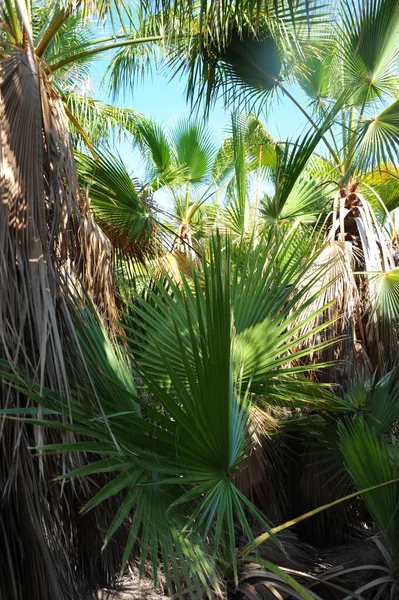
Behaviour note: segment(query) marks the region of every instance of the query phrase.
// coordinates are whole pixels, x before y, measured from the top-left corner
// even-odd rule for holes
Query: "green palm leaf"
[[[300,363],[300,358],[311,351],[310,347],[301,348],[301,336],[296,337],[295,332],[299,331],[298,319],[306,307],[312,305],[314,294],[306,295],[320,275],[320,269],[316,269],[301,291],[293,292],[304,278],[309,268],[308,256],[300,246],[294,246],[294,237],[279,242],[272,238],[261,238],[254,252],[241,241],[234,266],[229,268],[230,243],[227,243],[226,254],[222,264],[231,279],[231,308],[235,335],[231,338],[234,379],[238,378],[253,391],[264,394],[268,401],[287,403],[300,400],[313,404],[318,401],[328,401],[328,394],[315,384],[300,380],[300,375],[310,368]],[[181,289],[168,279],[168,288],[158,285],[155,292],[150,293],[151,304],[138,300],[136,307],[132,307],[132,327],[137,332],[132,340],[134,352],[143,369],[150,370],[158,380],[167,383],[170,377],[169,370],[165,369],[164,356],[168,357],[182,385],[188,386],[187,362],[194,364],[196,354],[193,350],[195,341],[201,348],[202,322],[206,301],[201,290],[203,283],[195,274],[195,295],[187,281]],[[326,308],[319,306],[303,319],[307,322]],[[205,261],[204,271],[205,283],[211,277]],[[173,331],[175,326],[179,328],[180,336],[178,341]],[[327,322],[315,329],[327,327]],[[317,290],[316,295],[321,294],[323,290]],[[214,253],[218,246],[212,246]]]
[[[380,96],[384,93],[395,95],[398,89],[398,79],[396,69],[396,63],[399,51],[399,45],[398,41],[399,27],[397,16],[399,7],[397,0],[369,0],[365,2],[358,0],[346,0],[342,5],[342,24],[339,33],[341,44],[340,51],[343,63],[343,85],[348,89],[352,88],[352,96],[354,102],[361,105]]]
[[[378,273],[374,272],[369,275],[370,280],[372,312],[376,314],[393,327],[398,327],[399,323],[399,268],[394,268],[387,271]]]
[[[333,41],[327,41],[319,50],[315,56],[311,56],[305,60],[306,69],[302,76],[299,77],[299,83],[301,87],[310,98],[314,102],[318,103],[329,96],[330,77],[333,66],[333,60],[335,51]]]
[[[102,443],[101,447],[82,441],[75,449],[81,452],[104,451],[107,457],[68,474],[67,478],[107,472],[116,474],[116,479],[93,500],[89,507],[117,493],[125,493],[125,499],[111,526],[108,539],[124,519],[134,512],[125,559],[135,544],[139,543],[142,566],[149,555],[155,569],[160,548],[165,571],[168,567],[177,585],[182,571],[186,585],[211,589],[215,567],[222,568],[226,559],[235,566],[235,515],[248,538],[252,536],[246,511],[266,526],[266,522],[251,504],[235,487],[233,479],[250,447],[248,401],[239,395],[237,385],[233,378],[231,348],[230,280],[223,269],[221,250],[216,248],[213,261],[206,274],[206,298],[199,296],[201,342],[198,347],[193,324],[187,320],[187,334],[192,343],[193,362],[184,360],[183,339],[176,320],[172,317],[173,336],[182,353],[189,385],[184,387],[168,355],[162,357],[171,382],[168,388],[160,384],[150,371],[138,370],[147,394],[151,393],[151,400],[144,401],[136,392],[132,378],[128,375],[123,358],[113,351],[102,327],[87,311],[81,313],[77,324],[88,374],[96,392],[95,396],[79,393],[73,388],[71,402],[47,390],[42,400],[47,408],[69,416],[73,423],[48,421],[49,427],[83,434]],[[40,397],[35,388],[28,390],[27,394],[36,399]],[[70,445],[57,445],[57,450],[71,451]],[[210,541],[206,551],[199,539]],[[173,527],[165,525],[166,512]],[[39,425],[47,421],[34,420]]]
[[[230,184],[230,192],[225,210],[226,216],[226,224],[239,235],[244,235],[248,232],[249,220],[249,205],[246,154],[246,125],[245,120],[236,113],[232,113],[231,122],[232,136],[231,140],[232,144],[232,154],[234,169],[234,179]]]
[[[116,153],[111,153],[108,149],[96,150],[97,158],[95,159],[80,152],[75,153],[81,187],[87,189],[93,214],[112,241],[114,247],[126,254],[140,258],[154,254],[158,241],[155,235],[157,220],[150,198],[146,198],[145,194],[139,191],[139,182],[133,181],[121,159]]]
[[[382,437],[376,436],[368,426],[360,422],[354,422],[349,426],[342,425],[340,429],[341,449],[348,469],[358,488],[365,488],[398,478],[399,474],[398,445],[396,440],[389,441]],[[390,544],[396,563],[399,559],[399,528],[398,524],[399,490],[399,484],[393,484],[365,494],[364,499],[372,515],[384,532]]]
[[[215,155],[215,147],[210,133],[203,125],[189,120],[183,119],[176,124],[171,133],[171,139],[174,144],[177,159],[178,163],[184,171],[184,178],[191,184],[204,183],[209,174]]]
[[[161,176],[171,167],[172,155],[168,138],[162,128],[151,121],[144,119],[142,119],[139,124],[138,129],[139,137],[137,141],[141,148],[148,150],[150,156],[153,163],[153,167],[158,175]]]
[[[359,376],[351,382],[349,390],[345,397],[345,401],[355,412],[356,416],[364,419],[367,423],[370,429],[375,432],[376,436],[387,435],[399,418],[399,383],[397,380],[397,371],[395,368],[378,380],[374,377],[370,381],[361,376]]]
[[[137,122],[140,117],[134,110],[121,108],[95,100],[87,95],[67,91],[63,95],[65,105],[70,112],[83,128],[91,143],[98,146],[102,142],[108,141],[110,137],[119,140],[127,137],[131,137],[137,130]],[[79,134],[79,130],[75,133]]]
[[[190,100],[198,105],[204,104],[207,110],[213,104],[218,96],[222,96],[226,104],[251,110],[255,104],[262,106],[276,91],[281,78],[293,71],[303,59],[303,49],[313,45],[314,37],[319,38],[323,23],[329,11],[327,5],[313,0],[293,3],[282,0],[277,2],[267,0],[257,6],[256,22],[251,22],[252,4],[245,0],[237,13],[238,5],[231,6],[227,3],[218,15],[214,13],[216,6],[212,3],[206,6],[205,14],[195,12],[188,32],[172,46],[169,58],[173,71],[178,74],[186,73],[188,77],[187,95]]]
[[[359,135],[356,152],[354,159],[359,165],[361,169],[371,171],[392,165],[397,165],[397,149],[399,138],[399,101],[396,101],[375,117],[364,122],[359,129]]]
[[[275,190],[274,197],[266,202],[263,209],[266,217],[273,222],[277,222],[282,218],[304,217],[310,214],[315,215],[322,210],[333,188],[330,179],[330,175],[319,170],[320,179],[315,181],[306,172],[307,166],[311,171],[315,161],[314,152],[317,146],[332,125],[336,114],[340,107],[343,100],[339,99],[322,121],[318,127],[309,131],[292,143],[287,143],[276,148],[276,167],[274,175]]]

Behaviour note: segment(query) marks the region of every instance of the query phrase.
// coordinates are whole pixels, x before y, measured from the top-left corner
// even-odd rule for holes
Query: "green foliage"
[[[308,169],[315,148],[327,127],[331,124],[331,119],[327,119],[322,127],[314,133],[310,132],[292,144],[287,143],[277,147],[276,156],[276,166],[273,176],[275,187],[273,199],[266,198],[261,210],[267,223],[278,224],[280,220],[299,221],[314,220],[321,215],[334,191],[334,186],[322,176],[318,179],[312,177]]]
[[[399,268],[395,267],[385,272],[371,274],[371,283],[373,287],[373,296],[372,301],[375,313],[393,328],[397,329],[399,322]]]
[[[336,499],[274,527],[238,483],[255,452],[262,453],[266,432],[294,433],[313,448],[312,460],[334,470],[327,487],[350,475],[356,488],[362,488],[370,515],[383,531],[395,561],[399,565],[397,421],[399,417],[397,376],[399,277],[390,240],[395,237],[390,211],[397,209],[398,73],[398,2],[389,0],[345,0],[330,7],[317,0],[239,0],[235,3],[141,2],[137,15],[123,2],[34,3],[6,0],[0,16],[2,65],[0,75],[2,154],[5,158],[4,235],[1,281],[9,282],[1,325],[2,357],[19,356],[2,364],[4,402],[3,415],[25,416],[39,442],[39,471],[44,455],[80,455],[81,461],[62,474],[63,485],[82,479],[95,490],[84,502],[83,513],[101,508],[109,519],[104,545],[108,550],[125,524],[129,531],[120,571],[134,555],[141,575],[150,564],[156,587],[161,566],[170,594],[216,597],[227,578],[250,596],[252,589],[238,586],[243,559],[270,536],[342,502]],[[204,124],[185,119],[167,130],[130,109],[120,109],[89,97],[86,84],[92,61],[103,52],[113,53],[105,76],[114,92],[132,85],[161,58],[174,75],[187,75],[187,97],[207,110],[220,94],[226,105],[267,107],[282,94],[293,101],[309,122],[310,130],[295,141],[273,141],[257,115],[232,114],[230,135],[218,151]],[[87,291],[77,292],[75,267],[86,261],[86,279],[109,272],[108,298],[116,316],[115,289],[122,323],[101,323]],[[284,569],[252,555],[264,578],[288,597],[317,598]],[[109,138],[133,140],[148,162],[144,185],[133,179],[109,144]],[[3,443],[12,466],[2,486],[17,492],[25,474],[19,440],[31,440],[22,428]],[[31,219],[41,241],[46,271],[33,271]],[[56,506],[57,528],[43,520],[37,507],[31,512],[47,532],[58,530],[58,504],[45,489],[36,506]],[[90,218],[92,238],[102,228],[108,251],[98,255],[83,232]],[[163,188],[173,201],[173,213],[164,215],[151,196]],[[109,19],[110,35],[94,39],[90,18]],[[73,157],[65,119],[71,123],[80,187],[88,202],[77,191]],[[15,208],[27,205],[29,220],[15,231]],[[262,483],[283,493],[285,465],[276,478]],[[308,107],[294,97],[292,84],[298,84],[311,100]],[[148,269],[125,278],[127,264],[145,264]],[[19,404],[21,393],[41,405],[37,410]],[[42,427],[59,435],[43,443]],[[43,534],[42,550],[55,540]],[[114,272],[116,263],[122,274],[120,287]],[[356,490],[344,498],[355,502]],[[107,267],[97,258],[108,256]],[[224,231],[216,234],[215,221]]]
[[[357,159],[360,167],[364,169],[368,168],[372,171],[386,167],[397,162],[397,143],[399,132],[399,102],[396,101],[378,115],[362,124],[359,130],[358,150]]]
[[[398,478],[398,444],[396,439],[389,440],[373,432],[371,428],[364,423],[354,421],[349,427],[341,425],[340,430],[341,447],[344,459],[350,474],[359,488],[367,487],[396,479]],[[395,562],[398,566],[399,555],[398,518],[399,494],[399,487],[397,483],[365,494],[365,500],[372,515],[384,532],[389,542]]]
[[[311,352],[311,347],[301,348],[301,339],[296,336],[298,318],[314,299],[313,294],[306,299],[306,294],[320,274],[318,269],[301,291],[295,291],[298,284],[303,278],[309,266],[308,259],[303,247],[293,245],[294,239],[287,238],[281,241],[272,237],[268,240],[261,238],[254,251],[243,242],[239,246],[234,264],[230,267],[231,255],[227,244],[226,255],[218,269],[223,268],[223,277],[230,282],[229,306],[232,313],[232,365],[234,377],[253,392],[264,395],[267,401],[295,405],[298,401],[311,405],[323,402],[334,404],[334,398],[323,387],[309,381],[298,379],[298,375],[313,369],[310,365],[301,365],[301,357]],[[168,356],[182,383],[187,381],[187,361],[194,362],[193,350],[194,338],[200,341],[203,334],[200,316],[205,313],[207,299],[200,290],[204,284],[194,271],[194,292],[187,283],[182,290],[170,280],[172,294],[159,283],[153,292],[149,292],[150,302],[141,302],[133,312],[132,331],[144,331],[133,336],[133,351],[139,363],[161,381],[168,381],[169,373],[164,364],[164,356]],[[205,283],[211,276],[204,263]],[[327,320],[322,326],[317,327],[314,332],[321,331],[329,325]],[[177,339],[174,334],[174,327],[179,327],[181,338]],[[314,314],[310,313],[305,319],[311,321]],[[323,305],[317,312],[326,310]],[[216,250],[211,248],[211,256]],[[324,368],[321,363],[317,368]]]
[[[74,141],[75,147],[80,147],[81,143],[88,141],[81,138],[80,134],[82,128],[85,133],[91,145],[89,148],[103,144],[107,144],[111,140],[118,141],[132,138],[132,135],[137,134],[137,123],[141,116],[135,111],[130,109],[124,109],[98,101],[83,93],[72,92],[68,90],[63,96],[66,108],[73,116],[81,127],[80,129],[71,121],[72,133],[74,137]]]
[[[127,253],[134,253],[134,248],[152,244],[154,240],[153,228],[155,219],[152,213],[151,204],[140,191],[139,182],[132,180],[119,156],[104,149],[100,151],[96,150],[96,159],[79,152],[75,152],[81,187],[86,188],[90,201],[90,205],[95,216],[109,234],[115,247],[119,247]]]
[[[360,106],[385,94],[396,95],[398,87],[398,79],[395,70],[395,63],[398,57],[399,48],[398,39],[399,28],[396,16],[399,6],[398,2],[394,0],[370,0],[364,3],[359,0],[348,0],[343,2],[342,23],[339,30],[340,46],[340,53],[343,63],[343,84],[347,87],[353,89],[353,102]]]
[[[142,568],[148,556],[155,569],[160,551],[165,569],[177,586],[181,571],[196,589],[210,586],[216,572],[221,573],[228,567],[238,571],[235,556],[237,524],[249,541],[252,537],[251,524],[253,518],[266,528],[266,520],[234,484],[235,474],[240,470],[251,447],[250,424],[251,393],[259,389],[268,400],[288,405],[299,402],[322,409],[339,405],[333,395],[316,384],[297,377],[305,368],[284,366],[289,354],[291,362],[304,355],[304,351],[294,352],[293,329],[288,329],[291,311],[300,297],[291,298],[291,291],[300,273],[301,261],[292,255],[292,265],[281,270],[272,258],[265,272],[265,259],[273,250],[272,242],[254,252],[242,245],[232,269],[230,244],[224,245],[219,237],[211,242],[209,263],[204,260],[202,276],[193,271],[193,289],[185,277],[181,290],[169,279],[168,288],[158,287],[146,300],[137,298],[135,333],[129,343],[134,346],[135,368],[143,391],[139,392],[129,371],[123,349],[111,344],[99,322],[86,311],[81,311],[76,324],[87,372],[96,392],[94,396],[77,388],[69,401],[47,390],[42,398],[32,390],[24,390],[48,409],[71,416],[71,423],[33,420],[38,424],[87,436],[91,441],[47,446],[48,451],[71,451],[97,453],[107,456],[67,474],[66,479],[104,473],[114,474],[114,478],[87,504],[88,509],[118,493],[123,493],[124,499],[106,537],[107,542],[125,518],[132,518],[125,558],[139,546]],[[280,246],[275,259],[284,251]],[[164,521],[165,512],[168,516],[168,527]],[[139,325],[146,334],[141,337]]]
[[[136,138],[139,146],[143,151],[148,161],[148,174],[153,190],[164,186],[177,187],[186,184],[194,185],[209,182],[209,175],[215,152],[214,146],[208,131],[202,124],[182,118],[169,132],[153,122],[141,118],[139,125]]]

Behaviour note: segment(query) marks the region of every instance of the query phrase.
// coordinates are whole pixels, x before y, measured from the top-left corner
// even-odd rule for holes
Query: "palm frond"
[[[370,288],[371,298],[372,313],[375,313],[394,328],[397,328],[399,324],[399,268],[396,267],[386,271],[380,272],[373,272],[369,274],[371,284]]]
[[[327,391],[300,378],[300,374],[308,370],[306,366],[289,367],[293,362],[312,350],[296,350],[301,342],[295,337],[299,327],[291,328],[301,311],[301,300],[305,295],[305,290],[294,297],[290,297],[296,283],[304,277],[308,264],[303,262],[303,256],[296,254],[293,246],[290,250],[271,239],[258,244],[254,253],[241,242],[238,251],[238,261],[231,272],[232,282],[232,307],[235,331],[233,349],[235,377],[240,377],[244,385],[250,385],[252,391],[263,394],[266,402],[289,403],[293,400],[314,403],[332,400]],[[194,360],[191,347],[192,342],[186,335],[188,319],[196,327],[196,340],[200,341],[199,317],[204,309],[198,310],[195,304],[206,302],[203,297],[190,291],[188,283],[184,284],[184,292],[170,282],[173,295],[159,285],[157,293],[151,294],[153,306],[141,302],[131,324],[136,328],[143,328],[143,333],[132,340],[135,354],[143,368],[151,369],[155,376],[166,384],[168,377],[165,372],[162,357],[164,353],[169,356],[182,383],[187,384],[186,361]],[[184,340],[184,362],[181,348],[173,336],[173,327],[168,313],[175,314]],[[320,274],[315,272],[305,289],[308,290]],[[302,308],[311,304],[310,297]],[[290,317],[290,311],[293,306],[297,307]],[[324,311],[322,307],[317,309],[318,313]],[[150,331],[152,335],[143,334]]]
[[[157,62],[162,56],[166,36],[163,29],[164,22],[161,22],[159,30],[149,31],[147,27],[142,30],[133,30],[133,32],[127,32],[123,39],[126,43],[121,44],[122,48],[112,56],[104,74],[103,81],[107,86],[114,100],[122,92],[130,91],[134,93],[135,84],[139,83],[143,80],[144,76],[152,73],[155,69]],[[135,40],[140,40],[139,44]]]
[[[86,188],[90,204],[91,211],[102,228],[111,240],[114,248],[129,256],[141,259],[147,254],[148,258],[154,253],[156,246],[156,237],[154,231],[158,222],[150,198],[140,191],[140,185],[132,179],[122,161],[118,155],[107,150],[96,151],[98,155],[97,160],[81,153],[76,153],[79,176],[82,188]]]
[[[356,152],[354,159],[361,169],[370,171],[379,170],[384,167],[386,168],[390,165],[397,165],[397,149],[399,138],[399,101],[396,101],[387,108],[372,119],[365,121],[359,130],[359,135]]]
[[[171,139],[174,144],[177,160],[185,172],[185,179],[191,184],[204,183],[209,174],[211,166],[213,162],[215,153],[215,146],[209,130],[202,124],[196,123],[191,120],[181,119],[172,130],[171,135]]]
[[[160,544],[164,570],[169,569],[176,585],[181,571],[187,585],[210,590],[215,581],[215,568],[223,567],[213,559],[221,560],[225,551],[235,571],[235,524],[233,515],[237,516],[247,539],[252,536],[245,510],[266,526],[265,521],[247,499],[240,494],[233,482],[233,477],[249,448],[247,400],[245,396],[238,400],[238,389],[232,377],[231,350],[231,327],[229,280],[221,269],[221,256],[216,254],[214,264],[209,266],[205,305],[199,297],[205,312],[200,326],[203,332],[201,347],[197,346],[192,325],[188,321],[188,334],[192,341],[193,362],[185,364],[189,387],[183,387],[177,372],[167,356],[163,357],[172,384],[171,388],[162,386],[150,372],[139,369],[139,374],[152,398],[150,403],[136,396],[131,378],[119,374],[114,378],[110,362],[117,364],[120,360],[114,351],[110,354],[105,332],[87,313],[81,312],[81,324],[77,323],[84,351],[89,355],[87,366],[94,381],[99,383],[95,398],[74,395],[72,403],[47,390],[44,395],[46,408],[70,415],[72,423],[48,422],[48,427],[85,434],[95,441],[67,444],[49,445],[47,450],[97,452],[107,457],[68,474],[67,478],[106,472],[118,474],[115,482],[106,486],[89,507],[125,489],[125,500],[108,533],[108,539],[135,508],[125,559],[135,544],[139,543],[142,565],[149,555],[154,567]],[[167,511],[173,523],[175,511],[177,515],[176,527],[162,527],[161,520]],[[200,535],[203,540],[209,538],[209,547],[204,550],[193,541]],[[183,339],[172,318],[175,325],[173,334],[178,345],[182,347]],[[36,387],[25,392],[36,400],[40,400]],[[119,400],[115,407],[115,392]],[[37,424],[46,422],[35,419]]]
[[[389,165],[384,168],[378,167],[374,172],[368,173],[362,178],[365,187],[363,192],[367,199],[372,205],[382,224],[387,218],[387,212],[392,213],[395,209],[399,207],[398,184],[398,179],[399,175],[394,165]]]
[[[314,164],[314,152],[317,146],[333,123],[335,115],[340,108],[341,100],[338,101],[316,129],[312,129],[293,143],[288,143],[278,146],[276,150],[276,168],[274,176],[275,191],[273,199],[267,203],[265,207],[266,215],[277,222],[284,213],[289,216],[320,212],[325,204],[332,189],[332,181],[319,171],[320,178],[319,182],[306,181],[306,167],[310,170]]]
[[[256,21],[251,20],[252,9],[251,2],[245,0],[240,8],[227,4],[218,6],[212,2],[204,4],[197,11],[189,1],[181,15],[185,14],[183,28],[175,9],[159,17],[169,42],[165,56],[174,76],[183,75],[188,76],[187,97],[197,107],[204,106],[206,112],[220,94],[227,105],[253,110],[255,105],[262,106],[266,100],[275,90],[280,77],[282,64],[287,74],[300,67],[303,49],[313,47],[314,39],[322,37],[323,24],[329,11],[327,5],[313,0],[293,3],[280,0],[276,2],[268,0],[257,6]],[[150,10],[148,14],[152,17],[154,13]]]
[[[78,81],[83,82],[88,78],[90,67],[93,61],[93,56],[81,57],[76,50],[91,44],[93,37],[92,28],[88,23],[84,23],[81,12],[77,9],[73,12],[60,10],[58,6],[53,6],[51,2],[41,6],[34,6],[34,14],[36,28],[41,25],[34,42],[36,51],[44,62],[43,64],[55,62],[59,56],[68,57],[79,55],[55,75],[57,83],[62,86],[69,80],[76,86]],[[54,25],[59,21],[60,27],[55,29]]]
[[[138,125],[138,136],[136,140],[140,148],[146,153],[149,158],[148,168],[150,182],[160,180],[159,186],[165,185],[169,180],[173,180],[176,174],[173,168],[173,152],[167,135],[163,128],[151,121],[145,119],[141,119]]]
[[[249,204],[245,138],[246,136],[246,123],[244,118],[236,113],[232,113],[231,122],[232,135],[231,139],[232,145],[232,157],[234,168],[234,178],[229,185],[230,191],[227,204],[225,208],[226,218],[226,223],[232,231],[241,236],[248,233],[249,221]]]
[[[86,94],[81,94],[69,91],[62,97],[67,108],[84,130],[92,145],[99,146],[101,143],[108,142],[111,137],[118,141],[125,138],[129,138],[133,141],[133,136],[136,132],[138,120],[142,117],[137,112],[131,109],[121,108],[98,101]],[[74,135],[74,141],[79,139],[79,130],[75,131],[72,124],[72,131]],[[80,143],[85,141],[80,139]]]
[[[347,392],[344,397],[344,401],[353,410],[355,415],[361,419],[366,421],[370,429],[375,432],[375,436],[385,435],[390,432],[398,419],[399,409],[399,389],[397,379],[397,372],[394,368],[393,370],[385,374],[379,380],[374,375],[370,378],[365,374],[360,373],[353,379]]]
[[[340,426],[341,449],[349,472],[359,488],[368,487],[398,478],[398,448],[396,440],[389,441],[381,436],[376,436],[368,426],[360,422],[354,422],[349,426]],[[399,529],[397,525],[399,500],[399,487],[396,483],[368,493],[363,497],[371,513],[384,532],[389,542],[395,561],[398,561],[399,542],[398,537]]]
[[[342,3],[341,23],[339,27],[339,35],[341,42],[340,52],[342,56],[343,66],[343,83],[345,87],[352,88],[352,94],[353,102],[360,105],[380,97],[384,93],[396,95],[398,87],[398,81],[395,67],[399,52],[398,35],[399,31],[397,16],[399,8],[398,2],[389,0],[369,0],[365,3],[360,0],[347,0]]]
[[[298,78],[300,86],[314,103],[319,103],[324,99],[329,97],[331,81],[330,76],[334,65],[333,63],[336,50],[333,39],[331,39],[322,44],[315,55],[307,57],[305,61],[306,69],[304,73]]]

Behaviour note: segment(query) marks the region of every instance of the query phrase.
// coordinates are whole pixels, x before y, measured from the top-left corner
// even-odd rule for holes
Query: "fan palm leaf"
[[[149,554],[156,563],[160,544],[166,570],[169,560],[174,578],[178,583],[178,563],[176,557],[182,561],[179,567],[189,574],[186,578],[203,585],[197,562],[192,564],[196,551],[187,528],[201,533],[202,540],[211,534],[213,555],[222,559],[224,547],[234,562],[235,549],[233,513],[238,513],[246,534],[250,536],[250,527],[244,515],[244,508],[249,508],[255,516],[256,511],[234,486],[231,478],[245,455],[250,441],[247,435],[248,418],[245,398],[239,403],[232,377],[230,359],[230,315],[227,303],[229,291],[225,280],[211,275],[209,284],[217,287],[209,290],[207,305],[207,329],[200,353],[194,344],[195,364],[187,365],[190,387],[183,390],[175,370],[166,357],[165,365],[173,382],[174,392],[161,386],[147,374],[140,373],[149,391],[163,407],[163,412],[142,401],[124,386],[130,381],[125,377],[109,378],[109,354],[100,351],[104,334],[94,322],[90,328],[87,319],[81,331],[85,347],[88,343],[97,350],[88,365],[93,377],[104,381],[97,391],[97,400],[83,404],[77,398],[70,404],[55,394],[47,393],[46,407],[59,411],[69,410],[75,425],[52,422],[49,426],[83,433],[84,423],[93,422],[88,435],[99,443],[77,443],[76,450],[105,453],[108,457],[69,474],[67,478],[105,472],[121,473],[114,485],[109,485],[91,504],[96,503],[123,489],[127,492],[125,501],[110,528],[107,540],[135,507],[134,518],[125,558],[140,538],[142,565]],[[115,402],[107,390],[121,386],[125,388],[123,405],[109,409]],[[175,529],[161,524],[167,509],[171,519],[176,508],[181,523]],[[203,557],[204,569],[213,571],[209,550]],[[73,445],[50,445],[49,450],[70,450]],[[137,406],[150,417],[149,421],[138,416]],[[152,494],[156,494],[153,509],[151,503]],[[107,419],[93,417],[108,414]],[[175,334],[179,343],[180,335],[176,329]],[[148,475],[143,481],[140,472]],[[100,366],[104,359],[106,371]],[[162,508],[162,497],[166,504]]]
[[[281,78],[297,68],[303,56],[302,52],[308,47],[313,47],[314,38],[319,39],[322,31],[322,24],[328,11],[327,6],[316,2],[299,2],[293,7],[290,2],[267,2],[258,7],[256,21],[251,21],[251,5],[243,3],[240,15],[229,4],[218,8],[212,3],[206,6],[204,15],[201,10],[192,14],[192,20],[188,19],[188,31],[172,43],[167,55],[174,74],[188,74],[187,96],[193,103],[204,104],[207,110],[214,102],[221,94],[226,104],[251,110],[255,104],[264,105],[265,101],[277,92]]]
[[[357,150],[354,159],[362,170],[374,171],[397,163],[397,146],[399,138],[399,102],[395,101],[383,111],[371,119],[364,122],[360,128]]]
[[[349,0],[342,3],[341,22],[339,35],[341,42],[341,53],[343,64],[343,85],[353,89],[353,99],[356,104],[361,105],[386,93],[396,95],[398,83],[395,66],[399,50],[397,17],[399,6],[396,1],[380,0],[371,0],[365,3],[355,0]]]
[[[382,437],[378,437],[372,432],[371,428],[363,423],[354,421],[350,426],[340,426],[340,433],[341,449],[349,472],[358,487],[366,487],[398,478],[398,450],[396,440],[389,441]],[[381,488],[365,495],[365,501],[370,511],[388,539],[395,562],[398,563],[398,528],[397,524],[399,499],[398,495],[399,491],[398,485],[394,485]]]
[[[251,392],[258,386],[267,400],[292,405],[299,403],[316,408],[339,408],[340,402],[328,391],[299,377],[303,369],[284,367],[287,361],[303,355],[294,351],[295,331],[285,319],[297,299],[291,298],[292,285],[300,275],[299,260],[295,260],[295,250],[291,248],[293,263],[287,268],[276,268],[278,257],[284,258],[283,246],[274,258],[272,242],[265,249],[259,243],[255,256],[243,244],[238,255],[237,268],[232,269],[230,245],[217,238],[211,242],[209,261],[203,260],[203,274],[193,271],[194,288],[184,276],[181,287],[175,286],[169,277],[167,290],[147,295],[150,301],[137,298],[136,321],[147,331],[142,340],[138,326],[128,346],[134,348],[135,366],[142,390],[135,384],[121,350],[113,349],[101,324],[84,308],[76,324],[82,350],[95,394],[81,393],[86,384],[71,385],[71,401],[50,390],[27,389],[14,375],[4,375],[48,410],[71,416],[71,423],[33,419],[36,423],[90,437],[90,441],[47,445],[47,451],[98,453],[100,459],[67,474],[66,479],[109,472],[114,477],[86,507],[91,508],[120,492],[125,497],[107,535],[108,541],[124,520],[130,518],[130,533],[124,560],[133,548],[139,549],[141,565],[149,558],[155,570],[160,553],[169,581],[178,586],[180,572],[195,594],[202,588],[212,597],[211,587],[215,577],[230,568],[237,578],[235,551],[237,527],[250,542],[252,538],[250,519],[267,528],[265,519],[235,485],[235,479],[251,448],[250,419]],[[162,522],[166,511],[174,525],[166,528]],[[247,344],[247,339],[255,336],[257,345]],[[271,338],[275,346],[279,335],[279,348],[271,348]]]
[[[399,269],[396,267],[386,271],[380,272],[373,272],[369,274],[370,281],[371,309],[373,314],[375,314],[388,324],[392,329],[397,329],[399,321],[398,303],[399,297]]]
[[[298,252],[298,247],[290,246],[288,238],[281,242],[271,239],[258,244],[253,256],[242,241],[238,250],[237,262],[231,273],[233,322],[234,326],[234,372],[253,391],[263,394],[271,402],[301,401],[312,403],[324,399],[328,402],[329,395],[315,384],[313,394],[301,396],[302,390],[311,389],[313,385],[295,379],[296,375],[306,371],[307,367],[289,367],[291,363],[311,350],[295,350],[300,343],[295,333],[300,328],[290,328],[301,313],[301,301],[305,294],[305,290],[294,297],[290,295],[295,286],[303,278],[309,264],[304,262],[305,255]],[[199,281],[195,298],[187,285],[181,290],[170,282],[173,295],[160,287],[151,295],[152,303],[138,306],[131,325],[137,333],[133,341],[134,352],[139,363],[151,370],[159,380],[167,382],[168,378],[164,370],[162,355],[167,353],[182,382],[187,382],[186,360],[194,360],[191,348],[192,341],[186,334],[188,320],[198,323],[196,304],[201,301]],[[174,341],[173,328],[166,308],[175,314],[187,348],[183,357],[180,342]],[[306,291],[320,275],[320,271],[316,269],[307,286]],[[302,307],[309,306],[314,298],[312,293]],[[196,323],[196,336],[199,341],[201,334]],[[317,313],[324,311],[322,306],[317,309]],[[279,382],[277,386],[273,381],[276,376]],[[295,307],[290,317],[290,310]]]
[[[114,249],[118,250],[128,256],[143,260],[146,254],[149,259],[155,250],[157,239],[154,229],[158,225],[150,197],[146,197],[145,191],[140,192],[140,185],[138,181],[133,181],[126,169],[120,157],[106,149],[96,150],[97,160],[82,153],[74,152],[76,156],[80,182],[82,189],[86,188],[92,214],[111,240]]]

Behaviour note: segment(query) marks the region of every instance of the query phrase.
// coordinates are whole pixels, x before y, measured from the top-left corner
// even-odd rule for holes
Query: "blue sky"
[[[163,74],[156,74],[155,69],[153,76],[146,77],[143,82],[136,83],[133,91],[129,90],[115,100],[109,97],[104,90],[102,96],[104,101],[111,102],[123,107],[131,108],[139,112],[161,124],[165,124],[179,116],[185,115],[189,116],[190,112],[185,99],[185,82],[176,78],[171,81]],[[304,117],[288,98],[279,103],[275,102],[267,118],[263,113],[260,116],[267,129],[276,140],[283,140],[297,137],[301,132],[306,124]],[[219,145],[227,133],[229,125],[229,112],[225,111],[223,104],[220,100],[211,112],[209,118],[208,127],[214,135],[216,145]],[[121,144],[118,149],[123,160],[133,175],[140,177],[143,172],[143,166],[138,163],[138,156],[128,144]],[[100,89],[98,84],[102,77],[109,60],[103,59],[95,62],[92,76],[96,97]],[[305,104],[305,97],[300,100]],[[299,90],[295,90],[297,95]]]
[[[190,114],[185,99],[185,82],[175,79],[171,82],[160,76],[154,76],[141,84],[137,84],[133,94],[127,94],[124,99],[120,99],[118,103],[124,106],[133,108],[159,122],[164,123],[178,114],[185,113]],[[263,120],[272,136],[277,139],[285,139],[299,133],[304,123],[304,117],[288,98],[275,107],[267,120],[263,114]],[[214,132],[216,138],[223,139],[229,119],[229,114],[225,110],[220,100],[211,113],[209,120],[209,126]]]

